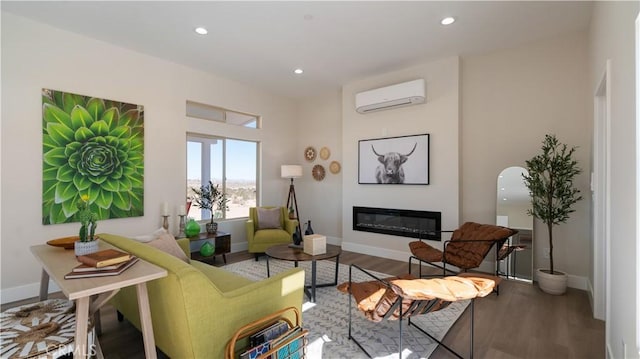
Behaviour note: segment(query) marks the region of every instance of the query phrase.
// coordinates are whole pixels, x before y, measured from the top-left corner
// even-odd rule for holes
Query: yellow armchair
[[[248,247],[248,252],[256,254],[256,260],[259,254],[264,253],[266,249],[274,245],[291,243],[293,234],[298,225],[298,221],[289,219],[286,207],[280,207],[280,228],[260,229],[260,225],[258,221],[258,211],[256,207],[249,208],[249,219],[246,223]],[[260,207],[267,209],[278,208],[276,207]]]

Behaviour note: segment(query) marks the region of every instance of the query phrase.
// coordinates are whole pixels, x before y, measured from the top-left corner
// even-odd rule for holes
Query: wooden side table
[[[226,254],[230,252],[231,247],[230,246],[231,237],[230,233],[218,231],[215,235],[207,233],[200,233],[198,236],[190,237],[190,243],[191,259],[192,259],[204,262],[208,264],[215,264],[215,255],[222,255],[224,264],[226,264]],[[209,256],[203,256],[199,251],[202,245],[207,241],[215,245],[215,251],[213,255]]]

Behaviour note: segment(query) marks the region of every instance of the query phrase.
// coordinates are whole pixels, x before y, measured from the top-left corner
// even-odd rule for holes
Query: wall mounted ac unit
[[[385,87],[357,93],[355,98],[356,106],[356,111],[362,114],[382,110],[395,108],[418,104],[425,102],[425,82],[423,78],[411,81],[397,84]]]

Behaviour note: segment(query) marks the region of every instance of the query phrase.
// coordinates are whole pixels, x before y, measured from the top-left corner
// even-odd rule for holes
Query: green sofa
[[[129,238],[111,234],[99,234],[100,239],[144,260],[166,269],[169,276],[147,283],[156,346],[171,358],[224,358],[224,350],[229,340],[240,327],[283,308],[291,306],[301,310],[304,285],[304,271],[295,268],[263,280],[255,282],[222,269],[194,260],[189,264],[175,257],[148,245]],[[137,328],[141,329],[135,286],[122,289],[111,301],[115,308]],[[185,238],[177,241],[184,252],[189,256],[189,240]]]

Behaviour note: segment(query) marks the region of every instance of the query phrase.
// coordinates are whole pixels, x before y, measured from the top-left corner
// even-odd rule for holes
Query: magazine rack
[[[286,340],[273,340],[278,343],[268,351],[256,357],[256,359],[266,359],[270,358],[274,359],[297,358],[306,358],[306,350],[308,330],[301,328],[301,315],[299,310],[294,307],[287,307],[248,324],[242,327],[236,332],[227,345],[225,351],[225,359],[235,359],[239,357],[236,348],[237,342],[243,339],[247,338],[265,328],[280,321],[287,322],[288,330],[279,338],[286,338]],[[283,356],[281,350],[285,348],[296,341],[300,344],[298,349],[293,353]],[[286,314],[295,314],[295,323],[286,317]]]

